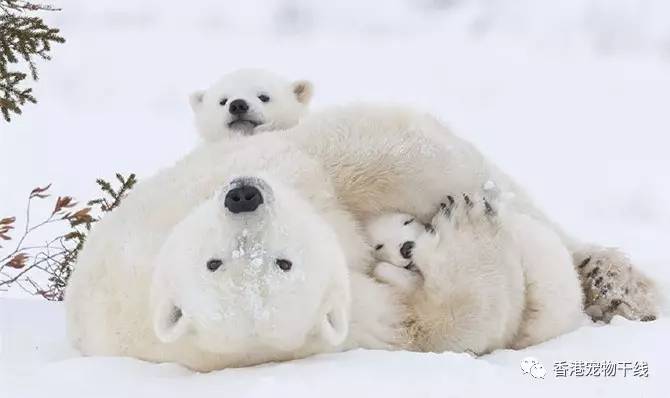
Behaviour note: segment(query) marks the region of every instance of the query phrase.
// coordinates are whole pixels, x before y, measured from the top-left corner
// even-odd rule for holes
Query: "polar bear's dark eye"
[[[261,101],[265,103],[269,102],[270,98],[270,97],[264,94],[259,95],[258,97]]]
[[[377,251],[382,249],[384,246],[383,244],[379,244],[375,246],[375,250],[377,250]]]
[[[411,219],[410,219],[404,222],[403,225],[406,225],[404,226],[411,224],[413,222],[414,222],[415,219],[413,218]]]
[[[276,264],[281,270],[285,271],[289,271],[292,267],[292,262],[288,260],[284,259],[276,259]]]
[[[227,98],[223,98],[220,102],[221,107],[222,106],[225,106],[227,102],[228,99]]]
[[[219,259],[211,259],[207,261],[206,265],[208,270],[212,272],[216,271],[219,267],[220,268],[223,263],[223,261]]]

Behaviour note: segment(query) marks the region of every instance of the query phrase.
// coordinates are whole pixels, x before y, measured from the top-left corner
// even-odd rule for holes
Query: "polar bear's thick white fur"
[[[313,86],[309,81],[301,80],[291,82],[271,72],[258,69],[242,69],[227,74],[206,90],[199,90],[191,94],[190,102],[195,118],[198,133],[206,142],[252,135],[260,132],[286,129],[295,126],[306,112],[313,93]]]
[[[410,215],[401,213],[384,214],[370,220],[365,226],[379,262],[375,267],[374,276],[395,287],[406,296],[411,326],[408,333],[415,348],[424,351],[451,351],[481,354],[502,348],[521,348],[538,343],[575,328],[583,319],[581,293],[569,253],[555,233],[528,216],[505,210],[504,204],[492,204],[491,200],[469,195],[449,195],[429,225],[423,226]]]
[[[351,282],[347,263],[366,254],[353,242],[343,247],[340,243],[357,235],[356,225],[333,201],[333,193],[327,184],[310,184],[304,191],[287,184],[285,177],[263,172],[250,177],[235,178],[217,194],[203,203],[173,228],[156,257],[151,300],[154,330],[161,341],[169,343],[178,341],[229,356],[274,352],[299,357],[307,354],[349,345],[356,346],[367,340],[370,347],[388,348],[400,343],[396,329],[402,320],[401,307],[396,306],[383,288],[365,286],[375,283],[358,274]],[[359,294],[355,298],[357,302],[377,305],[356,317],[359,323],[365,320],[364,316],[390,316],[388,328],[353,326],[350,334],[351,304],[350,282]],[[252,186],[264,201],[254,211],[234,212],[227,200],[236,195],[241,186],[243,190]],[[307,200],[312,194],[321,196],[320,204],[314,205]],[[367,330],[374,330],[379,335],[369,340]],[[389,301],[392,305],[388,307],[375,301],[380,299]]]
[[[360,346],[391,349],[402,346],[400,324],[403,320],[402,308],[390,287],[375,282],[361,271],[370,263],[368,250],[357,223],[339,204],[331,180],[319,164],[283,138],[273,134],[256,136],[236,142],[208,143],[197,149],[171,168],[140,184],[125,200],[123,205],[93,229],[66,292],[69,334],[75,346],[88,355],[125,355],[158,362],[173,361],[202,371],[302,357],[314,353]],[[260,180],[275,194],[275,200],[264,202],[267,218],[251,217],[247,222],[236,220],[220,206],[220,196],[239,176]],[[296,269],[283,276],[274,266],[263,275],[264,283],[243,272],[272,264],[272,255],[290,258]],[[226,261],[220,272],[212,273],[205,265],[210,256],[219,256]],[[230,245],[245,239],[245,235],[254,236],[234,254]],[[254,243],[264,252],[259,265],[253,250]],[[267,288],[272,285],[279,292],[292,294],[281,299]],[[238,286],[227,295],[217,296],[227,286]],[[256,222],[264,223],[263,236],[252,235],[260,229]],[[350,307],[350,295],[358,305]]]
[[[174,361],[202,371],[293,358],[313,353],[355,347],[390,348],[410,348],[402,325],[405,309],[390,287],[376,283],[366,276],[373,262],[357,221],[389,211],[409,212],[427,222],[447,192],[474,192],[490,180],[505,194],[513,197],[506,202],[509,208],[557,231],[512,180],[492,166],[473,146],[453,135],[433,118],[398,107],[354,105],[316,113],[288,131],[257,135],[239,141],[207,143],[193,151],[172,167],[140,183],[119,208],[95,226],[82,252],[66,293],[69,334],[77,347],[89,355],[127,355],[154,361]],[[295,307],[291,298],[277,303],[235,297],[232,291],[221,300],[242,305],[228,311],[270,311],[272,321],[281,326],[299,315],[305,317],[287,337],[248,313],[234,316],[209,308],[218,288],[237,281],[242,287],[249,279],[220,275],[216,281],[203,263],[213,247],[219,247],[218,255],[231,257],[229,242],[199,242],[218,237],[244,236],[242,226],[225,232],[198,227],[198,220],[217,209],[217,193],[240,177],[264,180],[295,200],[296,207],[282,202],[275,207],[292,213],[277,218],[294,217],[304,209],[305,234],[292,226],[274,225],[288,251],[296,253],[293,262],[323,271],[329,278],[322,278],[311,272],[296,284],[306,283],[311,287],[294,287],[304,302]],[[196,249],[188,255],[187,246],[179,256],[170,246],[182,238]],[[237,257],[232,269],[250,266],[254,259]],[[260,237],[259,244],[278,249],[272,238]],[[348,325],[348,336],[338,345],[343,323]],[[186,308],[181,308],[181,294],[191,294]],[[275,297],[266,289],[259,289],[258,298]],[[182,328],[170,329],[180,318],[189,322]],[[298,250],[311,244],[324,246],[309,252]],[[176,293],[183,282],[195,291]],[[194,228],[192,236],[184,237],[183,228]],[[239,328],[233,333],[217,328]],[[331,334],[323,321],[331,323]],[[249,294],[242,288],[237,295]],[[200,274],[185,275],[189,270]],[[262,263],[274,267],[270,260]]]

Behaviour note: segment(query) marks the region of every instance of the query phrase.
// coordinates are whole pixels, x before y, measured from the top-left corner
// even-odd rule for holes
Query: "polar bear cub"
[[[194,113],[198,133],[206,141],[216,141],[221,139],[252,135],[259,132],[290,128],[297,124],[306,111],[313,93],[313,86],[309,81],[301,80],[290,82],[279,76],[267,71],[256,69],[241,69],[225,75],[208,89],[194,92],[190,97],[190,103]]]
[[[368,221],[366,229],[379,262],[373,271],[376,278],[393,286],[406,295],[412,314],[409,333],[417,350],[424,351],[463,351],[481,354],[500,348],[521,348],[547,340],[577,327],[583,319],[580,287],[569,254],[556,235],[538,222],[526,216],[509,212],[485,199],[474,199],[469,194],[461,197],[448,196],[429,226],[423,225],[413,216],[400,213],[384,214]]]

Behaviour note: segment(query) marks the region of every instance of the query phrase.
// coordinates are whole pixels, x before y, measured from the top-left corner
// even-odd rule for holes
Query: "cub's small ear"
[[[292,90],[296,97],[297,101],[305,105],[309,103],[312,97],[313,93],[313,87],[312,83],[306,80],[300,80],[292,83]]]
[[[189,101],[191,106],[194,111],[198,110],[199,108],[202,104],[205,92],[201,90],[192,93],[189,97]]]

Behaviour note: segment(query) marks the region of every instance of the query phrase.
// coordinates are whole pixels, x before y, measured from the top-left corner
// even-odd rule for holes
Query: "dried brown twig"
[[[91,201],[85,206],[79,206],[71,196],[58,197],[50,214],[37,223],[31,224],[31,208],[34,200],[44,200],[50,197],[49,191],[51,184],[33,189],[28,197],[28,202],[25,215],[26,221],[25,226],[14,248],[4,255],[0,251],[0,290],[8,290],[15,286],[30,294],[42,296],[46,299],[59,301],[63,299],[64,291],[79,253],[83,247],[87,234],[92,226],[103,214],[116,208],[136,182],[135,174],[131,174],[128,178],[116,174],[121,186],[115,190],[110,183],[102,179],[96,180],[105,196]],[[41,244],[30,246],[26,244],[33,232],[48,225],[58,226],[60,231],[55,237]],[[16,217],[0,218],[0,241],[12,241],[11,232],[15,229]],[[97,213],[97,218],[91,213]],[[39,281],[45,278],[46,282]]]

